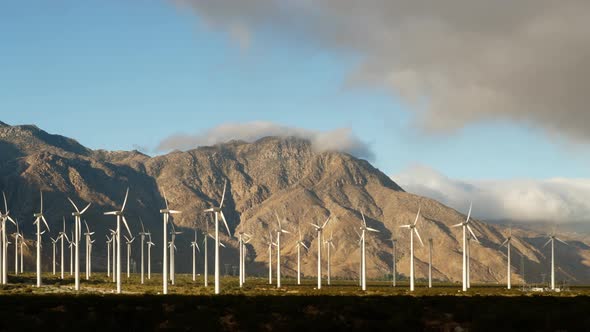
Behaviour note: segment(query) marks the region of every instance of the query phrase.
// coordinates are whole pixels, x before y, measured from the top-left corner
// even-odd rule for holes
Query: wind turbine
[[[333,243],[333,234],[331,231],[330,238],[325,241],[325,245],[327,246],[327,283],[329,287],[331,284],[331,246],[334,250],[336,248],[335,247]]]
[[[364,213],[361,212],[362,219],[362,223],[360,228],[361,230],[361,249],[362,253],[361,260],[361,265],[362,269],[361,270],[362,290],[365,291],[366,289],[366,233],[367,231],[374,232],[379,232],[378,230],[371,228],[367,227],[366,220],[364,216]]]
[[[114,230],[110,229],[109,230],[111,234],[112,252],[112,264],[111,268],[112,274],[112,281],[115,282],[117,281],[116,265],[117,263],[116,257],[117,251],[117,239],[116,234],[118,233]]]
[[[3,285],[7,284],[7,247],[3,244],[7,243],[6,226],[6,221],[8,220],[12,222],[16,226],[16,222],[10,217],[5,193],[3,191],[2,193],[4,201],[4,208],[5,206],[4,212],[0,211],[0,224],[1,230],[2,254],[1,279]],[[42,207],[42,199],[41,201],[41,209]]]
[[[151,234],[148,229],[147,235],[148,237],[147,247],[148,245],[148,280],[151,280],[151,247],[156,245],[152,242],[151,238]]]
[[[75,217],[74,226],[74,236],[72,240],[74,244],[75,248],[75,289],[77,292],[80,288],[79,260],[79,248],[81,229],[81,216],[87,211],[91,204],[90,202],[81,212],[77,207],[75,203],[68,197],[69,202],[71,203],[75,210],[71,215]]]
[[[29,248],[24,238],[23,233],[21,233],[21,238],[20,257],[20,269],[21,275],[24,271],[24,247]]]
[[[141,242],[141,284],[144,284],[144,252],[145,242],[145,238],[148,234],[145,230],[143,222],[141,218],[139,218],[142,229],[143,230],[139,233]]]
[[[192,241],[190,245],[192,248],[192,280],[195,281],[196,279],[196,250],[200,251],[197,240],[197,231],[195,228],[194,233],[195,237],[193,243]]]
[[[508,236],[505,240],[500,246],[500,248],[504,247],[505,245],[507,248],[507,289],[511,290],[511,252],[512,232],[510,227]]]
[[[61,252],[60,250],[61,258],[61,278],[63,281],[64,277],[64,270],[65,266],[64,255],[64,242],[66,239],[69,243],[70,241],[67,236],[66,232],[65,219],[65,215],[63,218],[63,231],[59,233],[59,238],[61,241]]]
[[[107,253],[107,277],[110,277],[111,264],[110,259],[111,261],[111,244],[113,240],[113,237],[109,238],[108,235],[105,235],[106,239]]]
[[[272,283],[272,247],[277,245],[273,242],[272,232],[269,231],[269,240],[268,247],[269,261],[268,265],[269,271],[268,277],[269,275],[269,285],[273,284]]]
[[[239,232],[238,234],[239,254],[239,284],[240,288],[242,287],[245,282],[245,244],[249,242],[251,238],[251,235],[247,233],[243,232]]]
[[[303,238],[299,228],[298,229],[298,233],[299,237],[296,245],[297,249],[297,284],[300,285],[301,283],[300,277],[301,273],[301,247],[306,248],[304,249],[309,250],[308,246],[307,246],[303,240]],[[271,250],[270,244],[269,246],[269,250]],[[270,275],[270,269],[269,271],[269,277]]]
[[[205,219],[206,233],[205,231],[203,243],[204,249],[204,287],[208,287],[208,249],[207,240],[210,236],[209,232],[208,221],[209,220]]]
[[[128,238],[127,236],[124,236],[127,246],[127,278],[130,278],[130,269],[131,251],[131,245],[135,239],[135,237]]]
[[[433,239],[431,238],[428,239],[429,247],[429,262],[428,281],[428,288],[432,288],[432,264],[433,246]]]
[[[567,243],[557,237],[554,230],[548,237],[549,239],[545,244],[543,247],[546,247],[550,242],[551,244],[551,289],[555,291],[555,261],[554,257],[555,249],[555,240],[556,240],[566,245],[567,245]]]
[[[362,246],[363,236],[354,229],[353,229],[356,234],[358,237],[358,241],[356,241],[356,243],[359,247],[359,256],[360,254],[359,263],[358,277],[359,283],[359,287],[361,287],[362,289],[363,283],[362,275],[363,259],[363,253]]]
[[[175,251],[177,251],[177,247],[175,245],[175,241],[176,235],[179,235],[183,233],[176,230],[172,221],[171,224],[171,232],[170,230],[171,239],[169,247],[170,251],[170,280],[173,286],[174,284],[175,286]]]
[[[311,223],[312,226],[317,229],[318,235],[318,256],[317,265],[318,263],[317,270],[317,290],[321,289],[322,280],[321,271],[322,273],[321,266],[321,256],[322,236],[322,232],[329,222],[331,218],[331,216],[329,216],[325,222],[321,226]]]
[[[121,240],[121,222],[122,220],[130,236],[132,236],[128,226],[128,224],[124,215],[124,210],[127,202],[129,191],[129,187],[127,189],[124,201],[120,210],[108,212],[103,213],[106,215],[113,215],[117,217],[116,238],[116,243],[117,247],[116,252],[116,274],[115,272],[117,287],[117,294],[121,293]]]
[[[474,238],[477,242],[477,238],[469,225],[470,223],[470,217],[472,210],[472,203],[470,203],[470,207],[466,221],[462,223],[451,226],[454,227],[462,227],[463,233],[463,261],[462,290],[467,292],[469,282],[468,275],[468,257],[467,259],[468,251],[468,245],[467,232],[469,232]]]
[[[83,234],[85,235],[86,261],[85,268],[86,266],[86,280],[89,280],[91,272],[90,265],[91,257],[90,259],[91,248],[91,244],[93,241],[91,240],[91,236],[95,233],[90,231],[87,223],[85,219],[84,221],[87,231],[87,232]]]
[[[55,238],[50,238],[52,242],[52,259],[53,257],[52,263],[53,271],[53,275],[56,275],[56,243],[58,242],[59,238],[53,239]]]
[[[277,242],[276,240],[277,248],[277,269],[276,267],[277,273],[276,271],[277,277],[277,288],[281,288],[281,278],[280,253],[281,249],[280,244],[280,237],[282,233],[289,234],[290,232],[282,228],[281,220],[276,212],[275,213],[275,217],[276,215],[278,225],[277,234]],[[283,219],[284,222],[287,219]]]
[[[214,291],[216,295],[220,293],[220,287],[219,254],[219,248],[220,244],[219,235],[219,218],[220,216],[225,226],[229,236],[231,237],[231,233],[228,226],[227,222],[222,210],[225,197],[227,182],[227,180],[224,185],[224,188],[221,201],[219,207],[213,207],[204,211],[206,213],[213,212],[215,216],[215,287]]]
[[[246,244],[248,244],[252,239],[251,235],[250,237],[245,238],[242,245],[243,246],[242,255],[242,283],[245,283],[246,279],[246,265],[247,249]]]
[[[74,235],[72,230],[71,235],[72,240],[68,240],[70,252],[70,275],[71,277],[74,273],[74,243],[73,241]]]
[[[169,207],[168,201],[164,192],[164,199],[166,207],[165,209],[161,209],[160,212],[163,216],[163,262],[162,266],[163,270],[163,294],[168,294],[168,266],[167,245],[168,244],[167,237],[167,225],[169,221],[171,215],[176,214],[180,214],[182,211],[171,210]]]
[[[15,243],[15,275],[18,275],[19,271],[18,264],[18,257],[19,243],[19,239],[21,236],[19,229],[19,224],[17,219],[16,222],[16,232],[12,234],[15,240],[14,245]]]
[[[392,236],[391,240],[392,242],[392,286],[395,287],[396,287],[396,273],[397,275],[396,266],[396,249],[397,239],[396,239]]]
[[[43,195],[41,190],[40,195],[41,198],[40,203],[40,212],[34,214],[35,219],[34,223],[37,227],[37,244],[36,242],[37,250],[37,262],[36,266],[37,282],[37,287],[41,287],[41,235],[46,232],[41,230],[41,220],[44,224],[49,232],[49,227],[45,218],[43,214]],[[3,264],[5,264],[5,259],[3,259]],[[6,269],[3,269],[3,273],[5,273]],[[3,235],[4,233],[4,226],[3,228]],[[4,280],[4,275],[3,278]]]
[[[413,238],[414,232],[419,240],[423,247],[424,246],[416,226],[420,216],[420,207],[419,209],[416,218],[413,224],[404,225],[400,228],[408,228],[410,231],[410,291],[414,291],[415,287],[414,282],[414,277],[415,273],[414,268],[414,242]]]

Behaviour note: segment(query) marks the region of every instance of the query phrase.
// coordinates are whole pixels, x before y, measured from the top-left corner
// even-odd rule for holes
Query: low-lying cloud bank
[[[511,220],[517,222],[532,222],[569,223],[590,221],[590,179],[577,179],[555,178],[543,180],[486,180],[468,181],[449,178],[430,168],[423,166],[415,166],[399,174],[392,176],[393,180],[403,187],[406,191],[435,199],[462,212],[466,213],[471,199],[474,205],[474,216],[486,220]]]
[[[285,137],[295,137],[309,140],[312,144],[312,147],[318,152],[332,151],[348,153],[358,158],[366,159],[370,161],[374,160],[375,155],[370,146],[354,134],[350,128],[340,128],[328,131],[318,131],[286,126],[271,122],[259,121],[244,123],[228,123],[217,126],[196,134],[177,134],[164,139],[157,146],[156,151],[161,152],[175,150],[187,150],[202,146],[209,146],[234,140],[242,140],[248,142],[252,142],[264,137],[270,136]]]

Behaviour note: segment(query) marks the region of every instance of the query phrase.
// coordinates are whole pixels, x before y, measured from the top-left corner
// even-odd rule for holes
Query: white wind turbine
[[[6,232],[6,220],[10,221],[16,226],[16,222],[10,217],[5,194],[3,191],[2,193],[4,201],[4,208],[5,206],[4,212],[0,211],[0,217],[1,237],[0,242],[2,245],[1,260],[2,258],[1,273],[2,284],[7,284],[7,247],[5,244],[8,242]]]
[[[204,240],[203,239],[204,255],[204,287],[208,287],[208,246],[207,241],[209,237],[209,232],[208,221],[209,220],[205,219],[206,232],[203,234]]]
[[[240,288],[242,287],[245,281],[245,244],[249,242],[251,238],[251,235],[244,232],[240,232],[238,233],[239,255],[239,284]]]
[[[392,286],[395,287],[396,287],[396,277],[397,273],[396,264],[396,251],[397,239],[396,239],[392,236],[391,240],[392,242]]]
[[[145,238],[148,234],[145,230],[143,222],[141,218],[140,219],[139,217],[142,230],[139,234],[140,235],[141,253],[141,284],[144,284],[144,252],[145,242]]]
[[[549,240],[547,241],[543,247],[546,247],[550,242],[551,244],[551,289],[555,291],[555,255],[554,257],[555,251],[555,240],[556,240],[566,245],[567,245],[567,243],[556,236],[555,231],[555,230],[550,234],[548,236]]]
[[[468,275],[468,256],[467,258],[468,252],[468,247],[467,231],[473,236],[476,241],[478,241],[473,231],[469,225],[470,223],[470,217],[472,210],[472,203],[471,203],[466,221],[462,223],[451,226],[454,227],[462,227],[463,233],[463,265],[462,286],[462,290],[467,292],[469,282]]]
[[[281,249],[280,244],[280,238],[282,233],[289,234],[290,232],[282,228],[281,220],[276,212],[275,213],[275,217],[276,215],[278,225],[277,234],[277,239],[276,243],[277,249],[277,266],[276,270],[277,280],[277,288],[281,288],[281,268],[280,253]],[[287,219],[283,219],[284,222]]]
[[[68,246],[70,250],[70,276],[72,276],[74,272],[74,243],[73,241],[74,235],[72,230],[71,235],[72,240],[68,240]]]
[[[246,265],[247,249],[246,244],[247,244],[253,239],[252,237],[248,237],[243,241],[242,260],[242,284],[245,283],[246,279]]]
[[[195,228],[194,233],[194,240],[195,241],[191,242],[190,246],[192,249],[192,280],[195,281],[196,279],[196,251],[200,251],[197,240],[197,231]]]
[[[213,212],[215,216],[215,252],[215,287],[214,291],[216,295],[220,293],[220,283],[219,248],[220,244],[219,235],[219,218],[220,216],[225,226],[229,236],[231,237],[231,233],[228,226],[227,222],[222,210],[225,197],[227,182],[227,180],[224,185],[224,188],[221,201],[219,207],[215,207],[208,209],[207,208],[204,213]]]
[[[415,271],[414,270],[414,242],[413,237],[414,233],[415,233],[423,247],[424,245],[418,231],[416,227],[420,216],[420,207],[419,209],[416,218],[413,224],[404,225],[400,228],[408,228],[410,231],[410,291],[414,291],[415,287],[414,282]]]
[[[105,235],[106,239],[107,253],[107,277],[110,277],[111,265],[111,244],[113,240],[113,236],[109,237],[108,235]]]
[[[52,259],[53,257],[52,264],[53,270],[53,275],[56,275],[56,243],[58,242],[59,238],[59,237],[55,239],[54,238],[50,238],[52,242]]]
[[[359,256],[360,254],[359,261],[359,268],[358,273],[359,287],[361,287],[362,289],[363,283],[362,275],[363,259],[363,253],[362,246],[363,236],[354,229],[353,229],[355,233],[358,237],[358,241],[356,241],[356,243],[359,247]]]
[[[24,238],[23,233],[21,233],[20,239],[21,237],[20,250],[20,269],[21,275],[24,271],[24,247],[29,248]]]
[[[126,241],[127,249],[127,278],[130,278],[131,253],[131,249],[132,249],[131,245],[135,239],[135,237],[127,238],[129,237],[125,236],[124,237]]]
[[[317,290],[321,289],[321,284],[322,284],[321,280],[322,277],[321,272],[322,274],[321,265],[321,258],[322,236],[322,232],[329,222],[331,218],[331,216],[329,216],[322,226],[317,225],[312,223],[310,224],[317,230],[318,234],[318,244],[317,275]]]
[[[148,240],[147,244],[148,252],[147,262],[148,266],[148,280],[151,280],[151,247],[156,245],[152,242],[151,238],[151,234],[149,230],[148,231],[146,234],[148,236]]]
[[[162,266],[163,270],[163,294],[168,294],[168,258],[167,247],[168,243],[167,236],[167,226],[171,215],[183,213],[180,211],[174,210],[170,210],[167,198],[165,193],[163,193],[166,207],[165,209],[161,209],[160,212],[163,216],[163,262]]]
[[[429,261],[428,280],[428,288],[432,288],[432,264],[433,246],[433,239],[431,238],[428,239],[429,247]]]
[[[91,247],[93,242],[91,238],[91,236],[96,233],[94,232],[90,232],[89,227],[86,221],[84,219],[84,223],[87,230],[84,234],[85,236],[85,243],[86,265],[85,263],[86,271],[86,280],[89,280],[91,273]]]
[[[331,248],[335,249],[335,247],[333,243],[333,234],[331,231],[330,238],[325,241],[325,245],[327,246],[327,283],[329,287],[331,284]]]
[[[41,235],[46,232],[41,230],[41,222],[45,223],[44,224],[49,232],[49,227],[47,223],[43,214],[43,195],[41,190],[40,194],[41,200],[40,208],[40,212],[34,214],[35,219],[34,223],[37,227],[37,240],[36,244],[37,252],[37,262],[36,266],[37,282],[37,287],[41,287]],[[6,263],[4,259],[3,264]],[[6,270],[4,269],[3,273]]]
[[[114,273],[116,278],[117,288],[117,294],[121,294],[121,231],[121,220],[125,226],[127,230],[129,235],[132,236],[128,224],[124,215],[124,210],[127,202],[129,191],[129,187],[127,189],[124,201],[120,210],[108,212],[103,213],[106,215],[113,215],[117,217],[116,238],[116,247],[117,245],[116,254],[116,273]]]
[[[60,253],[61,257],[61,267],[60,265],[61,271],[61,279],[64,279],[64,270],[65,266],[64,255],[64,242],[65,240],[70,241],[67,236],[66,231],[65,221],[65,217],[63,217],[63,229],[64,230],[59,233],[59,238],[61,242],[61,249]]]
[[[367,231],[374,232],[379,232],[378,230],[371,228],[367,227],[366,220],[364,216],[364,213],[361,212],[362,219],[362,223],[360,228],[361,230],[361,250],[362,254],[361,258],[361,276],[362,290],[365,291],[366,289],[366,233]]]
[[[15,221],[16,225],[16,232],[12,234],[14,238],[15,242],[14,241],[15,247],[14,245],[15,251],[15,275],[18,275],[19,271],[18,264],[18,260],[19,254],[18,256],[19,244],[19,240],[21,237],[21,235],[19,229],[19,225],[18,220]]]
[[[183,233],[181,232],[176,230],[172,221],[171,224],[171,231],[170,233],[171,237],[171,241],[169,242],[170,258],[170,280],[173,286],[174,284],[175,286],[175,251],[177,251],[177,247],[175,245],[175,241],[176,235],[179,235]]]
[[[272,232],[269,231],[268,249],[269,261],[268,266],[269,270],[268,274],[269,278],[269,285],[273,284],[272,283],[272,247],[277,245],[273,242]]]
[[[298,229],[298,236],[299,234],[298,240],[296,245],[297,249],[297,284],[300,285],[301,283],[301,278],[300,280],[301,272],[301,249],[302,247],[309,251],[308,247],[303,240],[303,238],[299,228]],[[269,250],[271,250],[271,245],[269,245]],[[270,269],[269,272],[269,276],[271,276],[270,273]]]
[[[111,234],[111,239],[112,249],[111,251],[112,257],[111,261],[112,281],[115,282],[117,281],[117,277],[116,268],[117,261],[116,257],[117,251],[117,239],[116,234],[118,233],[114,230],[110,229],[109,230]]]
[[[74,243],[75,251],[75,289],[77,292],[80,288],[79,259],[79,248],[81,229],[81,216],[87,211],[91,204],[90,202],[81,212],[77,207],[73,201],[68,197],[69,202],[71,203],[75,210],[71,215],[75,217],[74,226],[74,233],[72,241]]]
[[[511,251],[512,235],[512,231],[510,227],[508,236],[505,240],[500,246],[500,248],[504,247],[505,245],[507,248],[507,289],[511,289]]]

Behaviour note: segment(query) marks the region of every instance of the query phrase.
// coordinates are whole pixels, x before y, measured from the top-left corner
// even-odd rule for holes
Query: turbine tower
[[[396,266],[396,249],[397,239],[396,239],[392,236],[391,240],[392,242],[392,286],[395,287],[396,287],[396,273],[397,275]]]
[[[90,202],[81,212],[77,207],[75,203],[68,197],[68,199],[74,208],[75,210],[71,215],[75,217],[74,226],[74,236],[72,240],[74,244],[75,248],[75,290],[79,292],[80,286],[79,263],[79,246],[81,230],[81,216],[87,211],[91,204]]]
[[[366,231],[375,232],[379,232],[378,230],[371,228],[367,227],[366,220],[362,211],[361,213],[362,219],[362,223],[360,228],[361,230],[361,280],[362,290],[365,291],[366,289]]]
[[[124,236],[127,246],[127,278],[130,278],[130,271],[131,253],[131,248],[132,250],[131,244],[134,242],[135,238],[136,237],[132,237],[130,238],[126,236]]]
[[[56,243],[58,242],[59,238],[53,239],[55,238],[50,238],[52,242],[52,269],[52,274],[55,275],[56,275]]]
[[[21,237],[20,256],[20,269],[21,275],[24,271],[24,247],[29,248],[24,238],[23,233],[21,233]]]
[[[550,234],[548,236],[549,240],[547,241],[543,247],[546,247],[550,242],[551,244],[551,290],[555,290],[555,258],[554,253],[555,255],[555,240],[556,240],[566,245],[568,244],[556,236],[555,230]]]
[[[296,245],[297,249],[297,284],[300,285],[301,283],[300,277],[301,275],[301,249],[302,247],[309,251],[308,247],[303,240],[302,235],[299,228],[298,229],[298,236],[299,234],[298,240]],[[271,250],[270,244],[269,246],[269,250]],[[269,278],[270,276],[270,269],[269,271]]]
[[[272,283],[272,247],[277,245],[273,242],[272,232],[269,231],[269,238],[268,247],[269,261],[268,265],[269,271],[269,275],[268,273],[269,279],[269,285],[273,284]]]
[[[466,221],[462,223],[451,226],[454,227],[462,227],[463,233],[463,263],[462,286],[462,290],[467,292],[469,282],[468,275],[468,257],[467,259],[468,251],[468,245],[467,232],[469,232],[474,238],[477,242],[477,238],[469,225],[470,223],[470,217],[472,210],[472,203],[470,203],[470,207]]]
[[[129,236],[132,236],[126,219],[124,215],[124,211],[127,201],[129,192],[129,188],[127,188],[124,201],[120,210],[113,211],[109,212],[105,212],[104,215],[113,215],[117,217],[116,232],[116,273],[114,270],[114,277],[116,278],[116,282],[117,294],[121,294],[121,220],[128,231]]]
[[[278,225],[277,234],[277,239],[276,243],[277,247],[277,266],[276,270],[277,282],[277,288],[281,288],[281,266],[280,253],[281,249],[280,244],[280,238],[282,233],[289,234],[290,232],[282,228],[282,224],[280,219],[277,213],[275,211],[275,217],[276,215]],[[281,220],[286,222],[286,219]]]
[[[18,260],[19,254],[18,256],[19,244],[19,238],[21,238],[21,235],[19,229],[19,224],[17,219],[15,223],[16,225],[16,232],[12,234],[15,240],[14,245],[15,243],[15,275],[19,275]]]
[[[175,241],[176,235],[179,235],[183,233],[175,230],[175,227],[173,221],[170,222],[171,228],[170,234],[171,236],[171,240],[169,244],[170,254],[170,280],[173,286],[174,284],[175,286],[175,251],[177,251],[177,247],[175,245]]]
[[[84,219],[84,223],[87,230],[84,234],[85,235],[86,261],[85,268],[86,266],[86,280],[89,280],[91,273],[91,266],[90,268],[91,262],[91,246],[92,242],[91,237],[96,232],[90,232],[87,222]]]
[[[61,267],[60,265],[61,271],[61,278],[63,281],[64,277],[64,270],[65,266],[64,253],[64,241],[66,241],[66,239],[69,243],[70,241],[67,236],[66,232],[65,219],[65,215],[63,218],[63,229],[59,234],[59,238],[61,242],[61,249],[60,253],[61,257]]]
[[[140,235],[141,255],[141,284],[144,284],[144,253],[145,241],[145,237],[149,234],[147,233],[146,233],[142,219],[139,217],[142,230],[139,234]]]
[[[242,266],[241,264],[242,270],[242,284],[244,284],[246,280],[246,265],[247,249],[246,244],[247,244],[252,240],[252,236],[246,233],[244,233],[245,237],[243,240],[242,247],[242,257],[241,255],[242,261]]]
[[[110,277],[111,265],[111,244],[113,240],[114,237],[112,235],[109,239],[108,235],[105,235],[106,239],[107,253],[107,277]]]
[[[208,221],[206,217],[205,222],[206,231],[204,235],[203,233],[204,241],[203,239],[204,255],[204,287],[208,287],[208,238],[211,237],[209,230]]]
[[[12,222],[16,227],[17,223],[10,217],[9,209],[8,211],[6,196],[4,192],[2,192],[4,203],[4,208],[5,206],[4,212],[0,211],[1,240],[0,241],[2,245],[1,260],[2,258],[1,273],[1,280],[3,285],[7,284],[7,248],[5,243],[7,243],[6,226],[6,221],[8,220]],[[41,211],[42,209],[42,197],[41,199]],[[41,214],[42,217],[42,211]]]
[[[163,272],[163,294],[168,294],[168,260],[167,247],[168,243],[167,236],[167,226],[171,215],[183,213],[180,211],[174,210],[170,210],[167,198],[165,193],[163,193],[166,207],[165,209],[161,209],[160,212],[163,216],[163,262],[162,266]]]
[[[194,233],[194,240],[190,245],[192,249],[192,280],[196,282],[196,251],[200,251],[200,249],[198,245],[197,235],[197,231],[195,228]]]
[[[37,257],[36,271],[37,277],[37,287],[41,287],[41,235],[46,232],[41,230],[41,220],[45,225],[49,232],[49,227],[47,223],[43,214],[43,195],[41,190],[40,195],[41,198],[40,203],[40,212],[33,214],[36,219],[34,223],[37,227],[37,243],[36,241]],[[6,270],[7,269],[3,268],[3,284],[4,280]],[[3,238],[5,238],[5,230],[4,232],[5,227],[3,227]],[[4,258],[3,260],[2,265],[5,266],[6,261]],[[3,253],[3,258],[6,256]],[[5,250],[5,248],[2,249]]]
[[[511,290],[511,252],[512,232],[510,227],[508,236],[505,240],[500,246],[500,248],[504,247],[505,245],[507,248],[507,289]]]
[[[151,238],[151,234],[149,230],[148,231],[146,234],[147,234],[148,238],[147,246],[148,250],[147,265],[148,263],[148,280],[151,280],[151,247],[156,245],[152,242]]]
[[[215,272],[215,284],[214,293],[219,295],[220,291],[220,261],[219,263],[220,256],[220,252],[219,245],[220,247],[219,230],[219,221],[220,216],[225,226],[229,236],[231,237],[231,233],[228,226],[227,222],[222,210],[226,192],[227,185],[227,181],[225,181],[224,186],[222,197],[219,207],[213,207],[204,211],[206,213],[213,212],[215,216],[215,264],[214,268]]]
[[[431,238],[428,239],[429,247],[429,261],[428,280],[428,288],[432,288],[432,264],[433,246],[433,239]]]
[[[330,237],[325,242],[325,244],[327,248],[327,285],[330,286],[331,284],[331,249],[335,249],[335,247],[333,243],[333,232],[331,232]]]
[[[424,245],[418,231],[416,227],[420,216],[421,209],[419,208],[416,218],[413,224],[404,225],[400,228],[408,228],[410,231],[410,291],[414,291],[415,287],[414,282],[415,277],[414,264],[414,242],[413,238],[414,232],[423,247]]]
[[[311,223],[312,226],[317,229],[318,235],[318,249],[317,270],[317,290],[321,289],[322,284],[321,265],[321,258],[322,236],[322,232],[324,229],[328,224],[331,218],[331,216],[329,216],[325,222],[321,226]]]
[[[249,242],[252,236],[249,234],[244,232],[240,232],[238,233],[239,255],[239,284],[240,288],[242,287],[245,282],[245,244]]]

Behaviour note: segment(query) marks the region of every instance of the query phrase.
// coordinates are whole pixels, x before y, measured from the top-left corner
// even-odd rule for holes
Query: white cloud
[[[471,181],[451,179],[430,168],[423,166],[414,166],[399,174],[392,176],[392,179],[409,192],[433,198],[466,214],[470,200],[474,202],[474,215],[479,218],[490,220],[511,220],[521,222],[534,222],[538,221],[560,223],[581,222],[590,221],[590,179],[577,179],[555,178],[543,180],[527,180],[523,179],[507,180],[481,180]]]
[[[373,160],[375,156],[369,145],[361,140],[354,134],[350,128],[340,128],[329,131],[317,131],[300,128],[285,126],[271,122],[259,121],[244,123],[226,123],[196,134],[179,134],[171,136],[161,141],[156,149],[157,151],[186,150],[202,146],[209,146],[234,140],[242,140],[248,142],[252,142],[264,137],[270,136],[285,137],[295,137],[309,140],[315,150],[319,152],[332,151],[348,153],[356,157],[369,160]]]
[[[288,42],[303,42],[312,45],[361,55],[363,61],[351,73],[351,82],[382,86],[416,106],[416,123],[428,131],[445,132],[455,130],[469,123],[501,119],[536,126],[548,132],[583,142],[590,142],[587,90],[590,85],[590,44],[588,37],[590,26],[590,1],[584,0],[364,0],[310,0],[288,1],[264,0],[169,0],[192,10],[211,26],[224,30],[236,38],[237,27],[239,44],[249,44],[258,29],[265,27]]]

